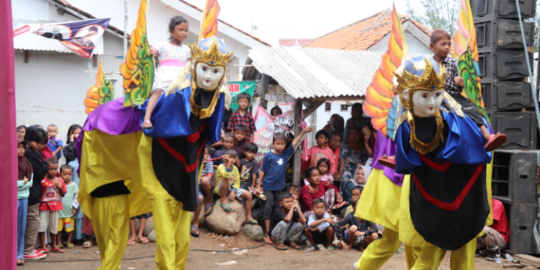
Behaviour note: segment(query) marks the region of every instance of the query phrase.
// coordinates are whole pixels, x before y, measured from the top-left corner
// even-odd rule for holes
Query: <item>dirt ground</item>
[[[191,239],[191,250],[188,257],[186,269],[262,269],[266,270],[297,269],[301,270],[306,269],[352,269],[353,263],[357,261],[362,253],[353,249],[346,252],[339,250],[329,252],[323,251],[307,252],[294,250],[278,251],[269,245],[265,244],[258,248],[250,249],[245,254],[237,255],[227,252],[192,251],[196,249],[213,250],[230,250],[234,248],[244,248],[253,247],[263,244],[248,239],[242,234],[230,237],[216,236],[208,233],[205,229],[201,229],[201,237]],[[45,260],[34,262],[27,262],[26,265],[18,268],[26,270],[42,270],[46,269],[67,270],[95,270],[100,266],[99,257],[96,246],[85,250],[79,244],[72,249],[66,249],[64,254],[50,254]],[[127,247],[121,269],[132,270],[140,270],[155,269],[154,255],[156,247],[155,243],[150,243],[145,245],[139,244]],[[405,254],[399,251],[380,269],[393,270],[406,270]],[[485,258],[476,258],[476,270],[502,269],[501,265],[486,261]],[[449,252],[437,270],[449,270]],[[237,265],[221,266],[216,266],[217,263],[232,261],[236,261]],[[72,260],[90,260],[94,261],[86,261],[64,262]],[[536,269],[531,266],[523,269]]]

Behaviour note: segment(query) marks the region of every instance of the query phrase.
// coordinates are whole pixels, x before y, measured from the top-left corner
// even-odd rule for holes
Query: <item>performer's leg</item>
[[[151,199],[156,237],[156,264],[158,269],[163,270],[176,270],[185,268],[190,242],[190,214],[182,209],[183,205],[182,203],[173,199]]]
[[[450,261],[450,268],[453,270],[474,270],[475,266],[475,253],[477,242],[476,238],[475,238],[466,244],[458,250],[452,251]]]
[[[98,198],[94,197],[92,200],[92,222],[96,237],[101,260],[101,265],[99,270],[115,270],[119,269],[127,244],[129,228],[129,211],[128,207],[129,201],[127,195],[116,195],[103,198]]]
[[[384,233],[382,239],[377,240],[370,245],[363,253],[357,264],[358,269],[373,270],[378,269],[384,265],[388,259],[394,255],[400,244],[399,233],[395,231],[385,228]]]
[[[411,256],[415,259],[407,258],[408,269],[412,270],[430,270],[437,269],[444,257],[446,250],[433,246],[429,246],[431,247],[413,248],[412,249],[413,252],[406,253],[407,257]],[[414,265],[411,265],[412,261],[414,261]],[[411,248],[407,248],[407,250],[411,250]]]

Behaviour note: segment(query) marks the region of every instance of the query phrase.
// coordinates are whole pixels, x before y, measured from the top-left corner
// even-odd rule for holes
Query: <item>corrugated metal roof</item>
[[[349,51],[313,48],[287,47],[256,47],[249,51],[248,57],[253,61],[253,66],[260,72],[272,77],[292,96],[296,99],[302,99],[332,97],[360,97],[365,96],[365,92],[381,62],[383,53],[363,51]]]
[[[14,37],[14,49],[19,50],[49,51],[52,51],[64,53],[74,53],[68,49],[57,40],[42,37],[32,33],[26,33],[21,35]],[[97,43],[93,53],[99,55],[103,54],[103,41],[104,37],[102,37]]]

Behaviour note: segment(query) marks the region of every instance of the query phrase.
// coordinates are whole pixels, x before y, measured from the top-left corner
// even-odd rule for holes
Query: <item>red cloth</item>
[[[59,211],[63,209],[61,197],[59,192],[55,184],[51,181],[46,178],[44,178],[41,182],[43,192],[41,201],[39,209],[41,211]],[[62,189],[65,193],[67,192],[66,187],[64,181],[60,178],[56,178],[62,185]]]
[[[317,161],[321,158],[325,158],[329,160],[330,162],[330,174],[333,174],[337,171],[334,169],[335,165],[334,153],[331,148],[327,147],[324,149],[322,149],[318,146],[312,146],[308,151],[308,161],[310,166],[313,167],[317,167]]]
[[[43,158],[43,160],[50,159],[48,158],[52,158],[54,157],[51,150],[50,150],[48,146],[47,146],[41,151]]]
[[[92,221],[85,215],[83,215],[83,221],[82,230],[81,228],[82,233],[83,233],[88,236],[93,236],[94,234],[93,226],[92,225]]]
[[[330,189],[334,189],[336,193],[340,193],[336,186],[331,183],[327,188],[326,183],[327,182],[320,182],[318,191],[317,191],[312,194],[309,193],[309,190],[308,185],[303,186],[301,190],[301,199],[302,211],[307,211],[312,210],[312,201],[315,199],[320,198],[325,195],[326,191]]]
[[[0,170],[3,175],[2,187],[3,191],[2,202],[2,207],[0,207],[0,215],[2,218],[0,221],[0,246],[0,269],[7,270],[13,270],[17,269],[16,264],[17,248],[16,244],[17,236],[17,187],[18,163],[16,143],[16,132],[5,132],[3,137],[0,143],[0,147],[3,158],[0,164]],[[14,59],[12,19],[12,9],[11,5],[12,1],[0,1],[0,26],[2,30],[0,33],[0,57],[3,63],[0,67],[0,92],[2,96],[0,100],[0,114],[3,118],[0,122],[0,130],[7,131],[11,131],[16,125],[15,94]]]
[[[508,245],[509,242],[509,234],[508,221],[505,210],[503,205],[499,200],[493,199],[492,198],[493,223],[491,227],[501,234],[505,240]]]

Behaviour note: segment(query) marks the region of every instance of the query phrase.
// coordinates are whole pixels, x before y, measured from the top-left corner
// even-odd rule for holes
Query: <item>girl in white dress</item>
[[[190,59],[190,48],[182,42],[187,38],[189,30],[189,24],[185,18],[181,16],[176,16],[170,19],[169,26],[170,37],[168,42],[161,42],[156,44],[151,47],[150,52],[151,56],[158,56],[159,60],[159,66],[155,73],[154,81],[152,87],[142,128],[147,129],[153,128],[152,124],[150,120],[153,110],[159,98],[178,75],[182,69]]]

